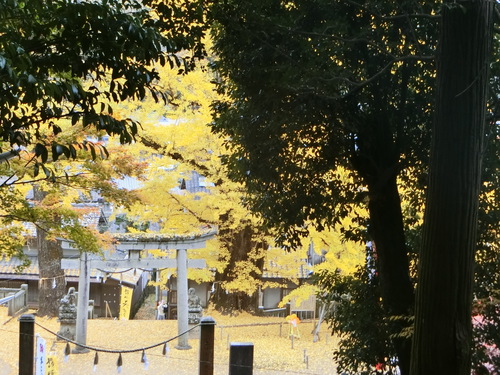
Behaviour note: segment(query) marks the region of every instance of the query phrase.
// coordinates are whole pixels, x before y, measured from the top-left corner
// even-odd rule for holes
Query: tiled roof
[[[18,271],[18,267],[22,266],[22,262],[20,259],[12,257],[14,258],[0,260],[0,275],[8,275],[31,276],[38,277],[39,273],[39,269],[38,262],[37,258],[30,258],[31,264],[28,266],[23,268]],[[79,277],[79,269],[65,269],[65,276],[70,277]],[[97,277],[101,273],[96,270],[91,270],[91,277]]]
[[[22,265],[22,261],[17,258],[11,258],[7,260],[5,259],[0,260],[0,277],[4,277],[9,274],[9,278],[26,279],[38,279],[39,275],[39,270],[37,258],[31,258],[31,264],[18,272],[17,271],[17,267]],[[103,277],[105,273],[109,274],[108,278],[114,279],[120,281],[133,285],[135,285],[141,276],[143,272],[142,270],[126,269],[113,269],[115,268],[107,270],[91,269],[90,277],[95,279],[99,277]],[[66,277],[73,278],[79,278],[79,269],[65,269],[64,272]]]

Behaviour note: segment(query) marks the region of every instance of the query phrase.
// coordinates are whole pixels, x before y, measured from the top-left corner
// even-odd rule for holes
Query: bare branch
[[[181,154],[177,152],[168,152],[164,151],[165,147],[153,139],[149,137],[138,135],[137,137],[142,144],[155,150],[161,153],[162,155],[170,157],[174,160],[186,163],[193,167],[199,171],[207,171],[208,169],[207,167],[198,163],[192,159],[187,159]]]

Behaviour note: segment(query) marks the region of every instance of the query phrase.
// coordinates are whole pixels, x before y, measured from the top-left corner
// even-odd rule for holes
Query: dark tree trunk
[[[376,268],[379,278],[383,309],[386,316],[407,316],[413,313],[414,294],[413,287],[409,273],[409,263],[404,230],[403,218],[397,184],[397,177],[399,170],[399,148],[393,137],[389,117],[382,109],[379,114],[374,114],[363,122],[364,126],[360,130],[358,142],[358,153],[353,160],[354,165],[368,187],[369,201],[368,205],[370,220],[369,233],[375,244],[376,254]],[[402,375],[409,375],[411,347],[411,339],[392,339],[397,354]],[[403,321],[394,322],[390,327],[391,334],[396,335],[404,328]]]
[[[423,247],[420,258],[416,305],[416,315],[411,370],[411,375],[470,375],[472,334],[471,314],[474,256],[476,245],[476,227],[485,120],[487,81],[491,48],[491,30],[494,2],[486,0],[473,0],[456,2],[445,2],[443,8],[438,63],[436,114],[431,152],[430,177],[424,221]]]
[[[395,175],[382,184],[376,187],[371,187],[370,192],[369,210],[370,216],[371,235],[375,243],[376,258],[376,265],[380,283],[383,306],[386,316],[407,316],[411,314],[414,300],[413,288],[409,274],[409,264],[405,240],[400,200],[397,187]],[[398,356],[400,369],[403,375],[409,374],[411,346],[411,340],[402,338],[392,340]],[[405,327],[399,319],[391,327],[391,334],[397,334]]]

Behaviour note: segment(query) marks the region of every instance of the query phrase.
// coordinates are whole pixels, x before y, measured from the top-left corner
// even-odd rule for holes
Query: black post
[[[214,333],[216,321],[210,316],[206,316],[201,318],[200,325],[200,352],[199,375],[213,375],[214,371],[214,365],[213,361],[214,357]]]
[[[30,314],[23,314],[19,319],[20,324],[19,335],[19,375],[33,375],[34,371],[34,325],[35,319],[34,315]]]
[[[253,343],[245,342],[232,342],[230,346],[229,369],[229,375],[253,375],[253,357],[254,347]]]

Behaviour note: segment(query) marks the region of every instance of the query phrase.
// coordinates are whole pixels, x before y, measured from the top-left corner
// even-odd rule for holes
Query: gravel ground
[[[320,342],[312,343],[312,323],[304,323],[300,324],[301,338],[291,341],[287,336],[288,325],[281,318],[259,318],[246,314],[231,317],[221,315],[214,311],[210,311],[204,315],[212,315],[216,321],[214,351],[214,375],[228,375],[229,353],[228,347],[230,342],[252,342],[254,346],[254,375],[303,374],[326,375],[335,374],[332,353],[336,341],[326,332],[324,325]],[[177,335],[177,322],[168,320],[125,320],[96,319],[88,321],[87,345],[94,347],[114,351],[136,350],[169,340]],[[141,362],[142,351],[122,354],[121,375],[151,374],[198,375],[199,339],[190,339],[191,350],[179,350],[175,348],[177,340],[170,342],[167,357],[162,354],[163,345],[145,351],[149,363],[147,370]],[[99,361],[94,373],[94,351],[82,354],[71,354],[65,362],[64,357],[65,342],[56,341],[55,336],[47,330],[57,332],[60,326],[56,318],[36,318],[35,332],[47,340],[47,347],[57,358],[60,375],[117,374],[118,353],[99,353]],[[19,326],[18,317],[10,319],[6,315],[6,308],[0,307],[0,315],[2,344],[0,348],[0,375],[18,375],[18,350]],[[140,312],[137,317],[147,318],[151,316],[149,310]],[[232,325],[246,325],[255,324],[250,327],[228,327]]]

